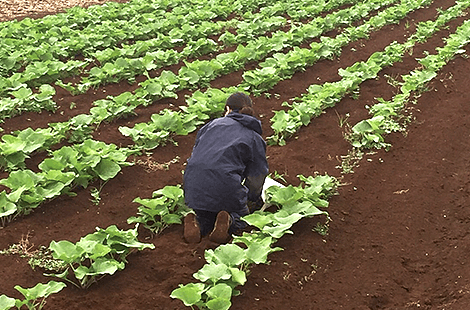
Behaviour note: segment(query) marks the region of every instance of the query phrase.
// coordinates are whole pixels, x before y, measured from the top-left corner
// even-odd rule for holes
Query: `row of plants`
[[[371,17],[360,26],[352,26],[347,28],[341,33],[334,38],[325,37],[321,37],[321,42],[314,42],[310,44],[310,48],[294,48],[294,50],[285,54],[277,53],[260,64],[260,68],[243,73],[243,84],[245,89],[251,93],[258,95],[270,89],[280,81],[291,78],[294,73],[303,70],[307,67],[312,65],[321,59],[330,58],[337,56],[341,53],[341,49],[348,44],[357,40],[367,38],[370,32],[377,30],[388,24],[397,23],[404,18],[410,13],[429,4],[433,1],[425,0],[417,1],[407,0],[403,0],[398,5],[387,8],[376,15]],[[360,13],[368,15],[365,11]]]
[[[333,106],[342,99],[345,95],[350,94],[357,90],[360,84],[366,80],[376,78],[379,71],[388,66],[390,66],[394,63],[401,60],[407,50],[411,50],[416,43],[422,43],[435,33],[441,29],[451,20],[461,15],[463,11],[470,6],[469,1],[458,1],[455,6],[445,11],[441,11],[438,18],[434,21],[427,21],[418,24],[415,33],[410,36],[404,43],[393,42],[389,45],[381,52],[375,52],[365,62],[357,62],[348,68],[339,70],[340,80],[335,82],[325,83],[321,85],[313,84],[307,89],[307,93],[295,99],[291,104],[284,102],[283,105],[289,107],[287,112],[283,110],[277,111],[271,120],[274,134],[268,138],[269,143],[282,145],[285,144],[285,140],[297,132],[300,127],[308,125],[313,117],[318,116],[325,109]]]
[[[0,62],[9,65],[3,67],[2,76],[17,70],[31,61],[70,58],[78,54],[88,57],[98,49],[103,49],[133,40],[150,39],[158,33],[168,32],[184,24],[196,25],[204,21],[210,21],[217,18],[224,19],[230,14],[248,12],[252,7],[238,1],[229,2],[225,1],[194,1],[184,4],[180,3],[169,10],[162,10],[156,1],[133,1],[123,4],[108,4],[102,8],[117,7],[113,10],[109,10],[109,14],[119,15],[119,8],[127,8],[131,11],[137,12],[141,10],[148,10],[143,14],[128,14],[115,19],[111,18],[104,20],[96,19],[96,21],[85,26],[68,19],[66,13],[55,15],[47,19],[59,19],[66,22],[61,25],[54,25],[47,27],[41,26],[41,22],[29,19],[18,22],[6,22],[1,24],[0,35],[2,39],[0,45]]]
[[[227,55],[222,55],[212,62],[207,61],[185,64],[191,68],[183,67],[180,71],[182,78],[176,80],[171,71],[164,71],[159,79],[148,80],[150,84],[149,88],[154,91],[156,87],[167,86],[172,89],[160,91],[159,95],[176,96],[173,91],[197,85],[206,84],[218,74],[226,74],[242,67],[248,61],[261,59],[269,53],[268,46],[278,50],[284,48],[292,42],[292,36],[296,37],[296,44],[307,36],[315,36],[320,34],[316,28],[323,28],[323,33],[346,21],[340,19],[339,15],[344,16],[351,15],[349,11],[342,10],[331,17],[327,16],[310,24],[310,29],[303,25],[286,35],[281,30],[272,38],[268,39],[264,37],[259,39],[245,47],[241,43],[236,51]],[[127,59],[120,56],[114,63],[108,62],[102,67],[93,67],[90,71],[90,76],[82,78],[82,83],[76,86],[57,80],[56,84],[72,92],[72,94],[82,93],[92,86],[108,82],[116,82],[126,78],[130,81],[134,81],[136,74],[143,73],[148,75],[147,71],[166,65],[173,64],[190,55],[195,55],[217,49],[218,45],[213,41],[202,38],[187,46],[180,54],[174,50],[158,51],[147,55],[139,59]],[[71,61],[64,63],[58,61],[48,60],[43,62],[32,63],[21,73],[16,73],[10,77],[0,79],[0,90],[10,90],[10,97],[3,98],[0,102],[4,107],[2,115],[2,119],[22,113],[32,108],[36,111],[42,107],[47,110],[52,111],[57,107],[49,102],[39,105],[29,96],[17,96],[18,92],[29,94],[34,93],[26,83],[30,78],[38,83],[37,79],[41,76],[49,81],[55,78],[75,72],[78,68],[87,65],[82,61]],[[344,0],[337,0],[327,8],[336,7],[344,3]],[[258,54],[254,57],[250,54],[262,47],[263,52]],[[240,38],[247,37],[242,34],[230,39],[236,41]],[[279,20],[271,19],[270,23],[278,25]],[[321,27],[322,23],[330,26]],[[169,85],[169,78],[174,83]],[[140,96],[149,93],[144,91]]]
[[[167,35],[161,32],[157,33],[155,38],[147,40],[141,40],[129,45],[123,43],[119,46],[110,47],[103,50],[98,50],[90,54],[90,58],[84,61],[74,60],[62,61],[54,59],[49,59],[42,61],[33,61],[26,65],[22,72],[17,72],[7,77],[0,77],[0,95],[5,96],[11,94],[7,91],[15,90],[20,87],[27,88],[33,88],[44,83],[56,82],[59,86],[72,90],[72,94],[84,93],[90,88],[101,84],[118,82],[126,78],[132,84],[137,74],[147,74],[147,71],[178,63],[181,59],[195,57],[219,50],[221,46],[214,41],[206,38],[212,35],[219,35],[222,30],[228,28],[237,29],[238,34],[232,38],[242,43],[257,34],[262,34],[268,30],[272,30],[286,23],[286,19],[280,16],[266,17],[259,14],[252,14],[248,20],[247,16],[242,23],[236,19],[213,22],[203,21],[197,25],[184,24],[180,27],[171,29]],[[88,75],[81,79],[79,86],[73,87],[64,83],[60,80],[79,73]],[[82,70],[97,60],[100,66],[94,66],[89,70]],[[172,48],[183,44],[187,45],[179,52]],[[9,56],[8,68],[15,62],[14,56]],[[251,24],[251,29],[245,26]]]
[[[167,86],[163,88],[155,84],[148,85],[144,91],[137,91],[135,95],[126,92],[118,96],[96,101],[89,115],[79,115],[66,122],[50,124],[51,129],[37,129],[33,132],[28,129],[3,136],[0,145],[0,164],[5,168],[11,170],[24,166],[24,160],[34,151],[47,149],[64,138],[71,142],[80,142],[89,137],[95,128],[103,121],[108,122],[116,118],[133,114],[136,106],[150,104],[150,99],[144,99],[142,93],[160,94],[165,97],[176,96],[175,92],[177,87],[175,75],[169,71],[163,71],[160,77],[160,81],[166,80]],[[180,107],[183,112],[166,110],[152,116],[152,121],[147,124],[137,124],[134,128],[120,127],[121,133],[132,138],[138,148],[152,149],[159,145],[166,143],[174,134],[186,134],[192,132],[204,121],[221,113],[224,106],[220,103],[225,102],[226,93],[236,90],[233,87],[222,91],[208,89],[206,96],[197,90],[188,101],[188,106]],[[350,20],[356,19],[364,14],[364,8],[354,8],[342,10],[322,18],[317,18],[311,24],[296,28],[286,35],[281,31],[278,36],[287,43],[282,44],[277,48],[282,48],[288,43],[288,39],[295,35],[300,38],[311,37],[312,33],[316,33],[322,22],[331,25],[327,28],[323,28],[322,32],[329,30],[344,22],[341,16],[347,14],[354,16]],[[245,58],[258,46],[266,45],[262,39],[256,46],[241,48],[244,52]],[[363,5],[371,8],[378,4],[376,0],[372,5],[367,3]],[[23,139],[27,136],[31,136],[35,139]],[[302,28],[304,34],[300,36]],[[274,45],[278,46],[273,38]],[[34,145],[29,145],[31,140]],[[384,5],[388,3],[380,2]],[[210,100],[204,99],[210,97]]]
[[[324,12],[332,10],[351,2],[350,0],[342,0],[330,1],[326,6],[320,6],[316,4],[307,4],[302,0],[290,2],[286,5],[277,5],[276,9],[261,8],[258,13],[247,12],[243,14],[240,21],[232,19],[228,21],[221,21],[214,23],[204,21],[198,26],[183,25],[180,29],[175,27],[166,35],[159,33],[157,37],[150,40],[138,41],[131,45],[97,50],[93,57],[99,61],[101,67],[93,67],[89,72],[89,76],[83,78],[76,88],[80,93],[91,87],[104,83],[117,82],[123,79],[128,79],[131,83],[137,74],[147,74],[147,71],[178,63],[182,59],[190,58],[218,51],[223,48],[221,44],[206,38],[210,36],[219,34],[219,42],[226,46],[232,46],[253,40],[262,34],[276,29],[287,24],[287,19],[279,15],[293,12],[292,8],[302,5],[309,18]],[[185,47],[179,52],[173,49],[165,50],[185,43]],[[114,62],[106,68],[102,66],[114,60]],[[221,36],[219,31],[229,28]],[[344,12],[343,16],[348,16],[348,12]]]
[[[128,45],[122,43],[121,47],[112,47],[102,50],[98,50],[89,56],[99,61],[102,66],[105,63],[121,57],[131,58],[142,57],[148,53],[177,46],[185,42],[195,41],[213,35],[218,34],[221,29],[228,28],[218,39],[227,46],[231,46],[236,44],[245,42],[256,37],[263,32],[270,31],[286,23],[286,19],[282,15],[287,14],[291,21],[299,21],[303,19],[310,18],[320,14],[337,8],[344,5],[356,2],[352,0],[342,0],[328,1],[322,0],[323,5],[306,3],[304,0],[297,0],[288,2],[278,2],[272,3],[268,6],[258,8],[256,12],[246,11],[240,13],[239,20],[217,21],[218,22],[203,21],[199,24],[195,25],[191,25],[185,24],[180,27],[173,27],[168,36],[162,33],[158,33],[156,38],[144,40],[137,40]],[[295,13],[301,5],[303,7],[304,17],[302,18],[295,17]]]
[[[139,84],[141,87],[136,90],[136,95],[153,100],[164,98],[163,90],[171,90],[173,93],[178,90],[209,86],[209,82],[221,75],[230,73],[243,68],[248,62],[261,60],[273,52],[282,50],[293,46],[297,46],[306,41],[311,40],[319,36],[344,24],[345,20],[349,23],[359,20],[366,14],[370,13],[373,10],[387,4],[395,2],[394,0],[386,1],[379,1],[372,0],[359,4],[352,7],[329,14],[327,17],[317,17],[307,24],[303,24],[296,26],[293,25],[290,30],[286,32],[282,31],[275,32],[269,37],[259,37],[255,41],[249,42],[245,45],[239,45],[234,52],[220,54],[213,59],[209,60],[196,60],[191,62],[185,61],[185,65],[179,69],[178,74],[168,71],[163,71],[161,75],[155,78],[149,79]],[[243,85],[248,88],[250,85]]]
[[[72,190],[78,186],[85,188],[92,182],[98,179],[105,182],[113,178],[121,171],[121,167],[134,164],[127,161],[128,157],[136,152],[126,148],[119,148],[115,145],[89,139],[82,143],[63,147],[54,151],[49,151],[50,156],[42,161],[38,166],[40,171],[36,173],[28,169],[17,170],[9,173],[8,177],[0,180],[0,184],[8,188],[0,193],[0,224],[3,226],[18,216],[28,214],[43,202],[65,194],[72,196],[76,195]]]
[[[470,41],[470,21],[467,20],[452,34],[445,41],[445,46],[436,48],[437,54],[430,54],[425,57],[417,60],[422,67],[414,70],[407,74],[401,76],[401,82],[398,84],[400,92],[387,101],[381,98],[376,99],[379,102],[369,107],[369,111],[372,116],[368,119],[363,120],[354,125],[346,136],[351,145],[358,150],[389,148],[391,145],[384,140],[384,136],[393,132],[404,131],[407,125],[403,121],[403,112],[409,102],[411,102],[415,96],[426,90],[426,86],[438,73],[441,68],[457,55],[467,52],[463,49]],[[449,13],[448,9],[445,13]]]
[[[307,49],[296,49],[286,54],[278,54],[266,62],[278,67],[269,67],[259,70],[265,72],[262,77],[257,77],[263,82],[257,83],[257,87],[263,84],[272,87],[281,80],[276,74],[277,69],[282,70],[289,70],[293,73],[301,67],[305,67],[307,64],[312,65],[314,61],[309,64],[309,58],[318,60],[322,58],[331,57],[335,50],[338,55],[342,46],[354,39],[365,36],[365,29],[371,30],[372,28],[385,26],[376,20],[377,19],[386,23],[398,22],[404,16],[395,12],[409,12],[412,8],[416,9],[420,6],[414,2],[404,2],[400,7],[391,7],[371,18],[370,25],[367,21],[363,26],[349,28],[346,35],[338,34],[337,41],[324,39],[325,43],[311,43],[317,48]],[[219,90],[208,88],[205,95],[198,91],[194,92],[193,97],[187,100],[187,106],[180,106],[184,113],[163,111],[158,114],[152,115],[152,120],[145,124],[138,124],[131,128],[123,126],[118,129],[123,135],[131,137],[135,144],[145,149],[150,149],[162,143],[156,137],[169,135],[168,130],[161,126],[162,120],[169,118],[168,114],[172,114],[177,119],[179,118],[178,124],[184,124],[187,119],[195,120],[188,112],[198,113],[197,121],[206,120],[210,117],[204,112],[201,116],[201,111],[207,111],[213,115],[221,114],[224,106],[222,101],[216,101],[225,98],[234,91],[244,91],[248,89],[252,93],[258,92],[243,83],[236,87],[231,87]],[[175,84],[177,76],[169,74],[167,86],[177,88]],[[356,9],[357,16],[362,16],[365,12],[364,8],[360,9],[355,6],[348,12],[352,13]],[[367,2],[363,5],[372,8],[379,3]],[[158,92],[164,94],[165,88],[157,87]],[[255,71],[247,71],[244,74],[245,78]],[[338,12],[338,24],[342,19],[342,14]],[[276,134],[279,126],[273,124],[273,128]],[[419,3],[423,5],[429,1],[423,1]],[[145,91],[156,92],[151,88]],[[189,123],[191,129],[195,123]],[[380,1],[383,6],[386,2]],[[360,35],[351,35],[356,33]]]
[[[0,98],[0,122],[7,118],[27,112],[34,112],[49,111],[53,112],[57,109],[57,105],[53,98],[56,93],[55,89],[50,85],[44,84],[39,87],[38,91],[34,93],[31,89],[20,85],[11,91],[12,97]]]
[[[227,45],[245,42],[266,31],[270,31],[286,23],[286,19],[278,15],[286,12],[276,10],[277,16],[267,15],[274,11],[270,10],[265,13],[261,12],[257,13],[246,12],[240,21],[233,19],[226,21],[209,22],[204,20],[199,25],[184,24],[180,27],[173,27],[166,35],[162,32],[157,32],[154,38],[146,40],[139,40],[130,44],[121,43],[119,47],[115,46],[97,50],[89,55],[90,59],[86,61],[72,60],[65,62],[55,59],[49,59],[42,61],[35,60],[26,65],[24,72],[18,72],[7,78],[2,76],[0,80],[0,94],[9,89],[13,89],[24,83],[31,87],[38,83],[44,83],[77,73],[77,69],[87,66],[95,58],[101,66],[91,68],[88,77],[84,78],[81,83],[89,86],[82,85],[79,92],[84,92],[88,87],[107,82],[115,82],[125,78],[132,79],[135,75],[143,73],[149,70],[176,63],[182,58],[198,56],[210,52],[214,52],[220,47],[211,40],[207,40],[207,36],[219,34],[221,30],[228,28],[237,31],[237,36],[227,31],[221,36],[221,41]],[[311,14],[333,9],[348,2],[343,0],[331,1],[328,6],[321,8],[315,5],[306,8]],[[15,51],[5,62],[5,69],[13,68],[18,61],[20,51]],[[180,54],[174,50],[162,51],[166,49],[181,45],[186,42],[186,46]],[[133,71],[125,73],[120,72],[124,70],[131,70],[128,66],[135,67]],[[102,67],[111,61],[115,61],[105,68]],[[289,7],[295,5],[300,3],[290,3]],[[101,76],[106,75],[107,79]],[[288,10],[288,6],[283,9]],[[121,77],[113,76],[117,74]]]
[[[112,275],[116,272],[124,269],[129,255],[136,251],[155,248],[154,244],[139,242],[138,237],[138,225],[128,230],[120,230],[115,224],[104,229],[97,227],[95,232],[82,237],[78,242],[74,243],[67,240],[52,241],[47,249],[38,250],[39,255],[33,255],[28,263],[34,268],[39,266],[46,270],[45,276],[52,277],[63,280],[60,282],[50,281],[46,284],[39,283],[32,288],[25,289],[20,286],[14,286],[26,299],[11,298],[5,295],[0,295],[0,310],[7,310],[15,307],[20,310],[24,305],[31,309],[42,309],[46,302],[46,298],[52,294],[60,292],[69,283],[79,288],[86,289],[99,280],[106,276]],[[14,250],[15,254],[23,254],[22,251]]]
[[[182,35],[178,37],[170,31],[168,36],[161,35],[156,39],[149,40],[138,46],[150,49],[141,57],[135,58],[131,56],[120,55],[117,53],[127,53],[130,49],[116,49],[97,52],[99,61],[101,66],[95,66],[88,71],[83,73],[89,75],[82,77],[81,81],[72,87],[72,93],[82,93],[90,88],[109,83],[115,83],[125,79],[130,83],[135,82],[135,76],[143,74],[149,79],[149,71],[162,68],[171,65],[176,64],[185,59],[189,59],[208,54],[218,52],[224,47],[217,42],[206,37],[215,34],[221,34],[215,30],[221,30],[231,25],[236,27],[230,27],[237,30],[237,34],[230,37],[236,42],[245,42],[254,36],[276,29],[286,24],[286,19],[278,16],[260,19],[245,20],[243,24],[233,19],[228,22],[223,21],[221,26],[214,23],[210,23],[202,24],[199,29],[188,25],[183,25],[181,32]],[[175,44],[183,41],[186,44],[180,52],[175,49],[171,49]],[[116,54],[120,56],[113,61],[103,61],[103,56],[107,58],[115,58]],[[245,28],[245,32],[238,25],[250,25],[252,28]],[[149,48],[151,44],[158,44],[160,48]],[[132,54],[137,44],[133,44],[130,48]],[[212,33],[207,32],[212,29]],[[220,40],[224,40],[223,36]]]
[[[181,89],[181,78],[189,83],[200,84],[202,80],[207,82],[216,77],[218,69],[223,74],[242,68],[246,62],[261,58],[271,51],[280,50],[288,46],[298,44],[335,28],[345,22],[344,17],[345,12],[349,17],[348,22],[352,22],[380,6],[393,3],[393,1],[371,1],[339,11],[325,17],[318,17],[309,24],[291,28],[289,32],[277,32],[270,39],[260,38],[252,44],[248,43],[246,47],[240,44],[236,51],[226,54],[221,54],[211,61],[195,61],[180,69],[179,76],[164,70],[158,79],[149,79],[139,85],[143,87],[136,90],[136,96],[155,100],[165,97],[176,97],[176,91]],[[179,119],[178,126],[188,124],[187,120],[195,120],[195,114],[198,122],[206,120],[212,115],[223,112],[223,101],[219,102],[202,98],[201,92],[196,91],[188,101],[188,106],[179,106],[184,113],[165,110],[157,114],[152,115],[152,120],[146,124],[138,124],[131,128],[123,126],[118,129],[123,135],[131,137],[136,145],[147,149],[151,149],[160,144],[160,140],[155,138],[161,135],[166,136],[172,127],[165,129],[160,124],[171,115]],[[208,97],[221,99],[236,90],[247,90],[247,84],[241,85],[220,90],[207,89]],[[194,123],[189,121],[189,129],[194,128]],[[224,95],[213,95],[220,92]],[[256,53],[262,54],[257,58]],[[213,67],[208,67],[211,63]],[[201,74],[206,76],[201,78]]]
[[[234,236],[231,243],[218,246],[215,250],[210,249],[206,250],[204,255],[206,263],[200,270],[193,274],[194,278],[200,282],[181,284],[171,293],[170,297],[180,299],[187,306],[192,308],[196,306],[200,309],[225,310],[231,308],[231,298],[240,294],[236,287],[244,285],[251,266],[255,264],[269,264],[268,255],[274,252],[282,250],[282,248],[273,246],[281,237],[288,233],[292,234],[291,227],[302,218],[324,215],[328,219],[328,213],[324,209],[328,207],[327,198],[334,194],[338,184],[335,178],[328,176],[305,177],[299,174],[298,178],[303,182],[297,187],[290,185],[286,187],[271,186],[266,191],[266,203],[276,206],[277,210],[273,212],[267,211],[257,211],[241,218],[254,229],[250,232],[244,232],[239,236]]]

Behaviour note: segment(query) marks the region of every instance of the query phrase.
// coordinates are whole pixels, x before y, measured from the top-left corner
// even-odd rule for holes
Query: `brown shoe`
[[[228,231],[229,231],[230,226],[231,222],[231,218],[229,213],[225,211],[220,211],[217,215],[215,223],[214,228],[210,234],[209,236],[209,240],[213,242],[220,243],[224,243],[228,242],[230,236]]]
[[[187,243],[199,243],[201,239],[201,234],[199,225],[197,221],[196,216],[194,213],[190,213],[185,216],[184,221],[184,238]]]

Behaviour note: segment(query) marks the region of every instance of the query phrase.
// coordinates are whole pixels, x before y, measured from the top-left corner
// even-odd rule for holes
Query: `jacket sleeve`
[[[261,203],[262,205],[262,200],[261,195],[265,179],[268,174],[269,170],[267,161],[266,156],[266,144],[261,137],[255,137],[254,141],[254,145],[252,151],[252,159],[247,165],[245,172],[245,185],[248,189],[248,201],[256,204]]]

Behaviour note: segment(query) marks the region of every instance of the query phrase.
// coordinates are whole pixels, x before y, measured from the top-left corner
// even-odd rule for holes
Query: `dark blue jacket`
[[[259,201],[265,178],[268,173],[268,165],[266,157],[266,144],[261,135],[262,133],[261,122],[254,117],[236,112],[231,112],[227,116],[215,119],[206,124],[199,130],[191,156],[188,160],[186,169],[184,173],[184,183],[185,201],[188,206],[193,209],[217,212],[224,210],[230,212],[237,212],[246,206],[247,201]]]

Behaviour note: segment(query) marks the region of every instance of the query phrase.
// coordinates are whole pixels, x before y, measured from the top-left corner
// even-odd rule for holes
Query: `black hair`
[[[242,92],[236,92],[231,95],[230,95],[226,101],[226,105],[230,107],[231,109],[235,111],[243,109],[245,107],[249,107],[250,109],[253,105],[251,98],[246,94]]]

